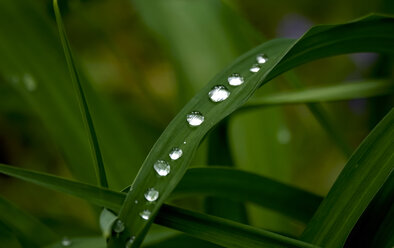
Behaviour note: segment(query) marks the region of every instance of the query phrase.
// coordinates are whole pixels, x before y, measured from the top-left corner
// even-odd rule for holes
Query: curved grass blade
[[[308,221],[322,200],[322,198],[311,193],[289,186],[255,174],[238,170],[218,167],[219,168],[195,168],[189,169],[171,196],[175,198],[193,194],[212,196],[220,196],[239,201],[248,201],[273,210],[300,221],[304,222]],[[111,209],[117,212],[121,207],[126,195],[125,193],[110,190],[87,184],[82,182],[74,181],[48,174],[19,168],[2,164],[0,164],[0,172],[7,175],[42,186],[49,189],[69,194],[86,200],[96,205]],[[254,184],[254,188],[248,187]]]
[[[233,169],[217,167],[212,167],[208,168],[190,168],[175,189],[173,193],[176,197],[184,195],[197,194],[219,196],[240,201],[251,202],[259,205],[279,212],[285,215],[303,222],[307,222],[312,216],[322,201],[322,197],[313,194],[272,180],[259,175],[243,171]]]
[[[187,233],[193,236],[198,232],[199,238],[221,245],[228,246],[228,242],[235,236],[231,233],[223,232],[222,230],[238,230],[237,238],[245,242],[243,247],[258,247],[262,244],[275,244],[279,247],[316,247],[306,243],[267,231],[228,221],[223,219],[179,209],[171,206],[166,206],[166,208],[160,212],[159,216],[163,218],[155,223]],[[113,191],[95,186],[69,180],[42,173],[34,172],[28,170],[13,168],[13,166],[0,165],[0,171],[5,174],[43,186],[53,190],[67,193],[107,208],[112,209],[117,212],[121,209],[122,203],[125,196],[123,193]],[[241,247],[236,241],[231,247]],[[199,226],[203,228],[197,230],[192,226],[197,227]]]
[[[373,130],[362,143],[350,159],[336,181],[332,188],[307,226],[302,236],[303,240],[326,247],[342,247],[351,231],[361,215],[394,169],[394,108],[386,116]]]
[[[103,160],[97,136],[89,109],[87,101],[77,68],[75,63],[73,57],[70,45],[67,38],[58,4],[58,0],[53,0],[53,5],[57,24],[67,63],[72,81],[74,85],[78,98],[81,113],[86,126],[89,132],[89,140],[91,145],[91,149],[94,154],[93,158],[95,159],[97,177],[99,185],[103,187],[108,187],[108,183],[107,179]]]
[[[258,97],[251,98],[240,110],[247,109],[264,107],[273,105],[294,104],[316,103],[321,102],[326,102],[341,101],[362,98],[367,98],[393,94],[394,92],[394,83],[384,80],[370,80],[372,81],[351,82],[342,84],[299,89],[285,92],[276,93]]]
[[[217,217],[211,216],[164,205],[160,210],[161,214],[156,217],[155,222],[159,224],[164,224],[171,228],[182,231],[194,237],[208,241],[226,247],[254,247],[258,248],[265,247],[284,247],[288,248],[293,247],[319,247],[304,242],[260,229],[253,228],[253,227]]]
[[[390,31],[394,29],[394,19],[389,17],[375,16],[370,16],[363,19],[340,25],[321,26],[313,28],[297,41],[285,39],[274,40],[267,42],[243,55],[205,86],[180,112],[169,125],[153,147],[138,174],[120,212],[119,217],[126,225],[125,231],[118,237],[110,237],[109,242],[109,247],[116,247],[116,244],[123,244],[131,235],[136,237],[133,247],[137,247],[142,241],[144,234],[157,213],[160,206],[173,190],[184,174],[191,159],[201,140],[210,129],[220,121],[238,108],[247,101],[257,88],[279,74],[297,65],[319,58],[350,52],[372,51],[379,52],[393,52],[394,33]],[[244,78],[244,83],[238,87],[228,87],[231,95],[225,102],[215,103],[208,100],[208,93],[215,85],[225,83],[228,76],[235,72],[240,73]],[[170,161],[171,173],[165,177],[158,177],[153,167],[157,160],[168,160],[168,154],[173,147],[179,147],[185,152],[181,159],[174,161]],[[186,115],[193,111],[200,111],[206,119],[199,127],[187,126]],[[144,195],[147,189],[153,187],[161,193],[155,204],[149,205],[142,204],[136,205],[134,201],[145,202]],[[256,74],[249,70],[256,61],[256,54],[265,53],[270,57]],[[151,213],[148,220],[140,217],[140,213],[147,210]]]
[[[26,213],[8,201],[0,197],[0,222],[9,227],[16,236],[21,243],[30,245],[28,247],[41,247],[48,244],[53,242],[59,238],[57,234],[56,234],[48,227],[32,216]]]

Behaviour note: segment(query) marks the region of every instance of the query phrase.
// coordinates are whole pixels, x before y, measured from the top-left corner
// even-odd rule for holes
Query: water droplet
[[[31,74],[25,74],[23,78],[23,81],[25,86],[28,91],[34,91],[37,87],[36,81],[34,79]]]
[[[288,144],[290,142],[291,138],[291,134],[288,128],[284,127],[279,130],[278,129],[277,135],[277,139],[280,144]]]
[[[184,140],[183,144],[187,144],[186,140],[185,142]]]
[[[250,69],[251,72],[255,73],[259,71],[260,69],[260,65],[258,64],[254,64]]]
[[[138,200],[135,200],[134,203],[137,204],[138,204]]]
[[[183,151],[179,148],[175,147],[174,149],[173,147],[169,154],[169,156],[172,160],[176,160],[180,158],[183,154]],[[184,143],[185,145],[185,142]]]
[[[126,248],[131,248],[133,243],[135,239],[135,236],[130,237],[126,242],[125,247]]]
[[[227,87],[221,86],[223,85],[220,85],[213,87],[209,93],[208,94],[210,99],[214,102],[221,102],[225,100],[229,97],[230,93],[226,88]]]
[[[166,161],[162,160],[158,160],[154,165],[154,168],[159,176],[167,176],[170,172],[170,166]]]
[[[113,231],[117,233],[120,233],[124,231],[125,227],[123,221],[122,221],[119,219],[115,221],[112,227]]]
[[[197,111],[194,111],[187,115],[187,121],[189,124],[189,125],[194,127],[196,126],[200,126],[204,121],[204,117],[201,113]]]
[[[257,59],[258,64],[263,64],[267,62],[268,60],[268,56],[264,54],[260,54],[256,56],[256,61]]]
[[[228,83],[232,86],[238,86],[244,83],[244,78],[237,73],[234,73],[228,77]]]
[[[148,220],[151,214],[152,213],[148,210],[145,210],[141,212],[140,215],[142,219],[147,220]]]
[[[67,247],[71,246],[72,242],[68,237],[64,237],[61,242],[61,244],[62,246]]]
[[[157,200],[159,196],[159,192],[153,188],[151,188],[144,194],[146,195],[144,195],[147,201],[152,202],[156,201]]]

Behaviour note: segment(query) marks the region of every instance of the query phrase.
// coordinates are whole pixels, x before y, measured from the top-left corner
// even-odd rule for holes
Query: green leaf
[[[164,205],[160,210],[160,213],[155,220],[155,222],[184,232],[194,237],[208,241],[226,247],[260,247],[258,248],[265,247],[318,247],[313,245],[306,243],[261,229],[253,228],[253,227],[217,217],[201,214],[177,208]]]
[[[53,0],[53,5],[57,24],[64,52],[72,82],[74,85],[75,92],[77,93],[80,109],[85,125],[89,131],[89,135],[88,135],[91,147],[91,151],[95,154],[92,157],[94,158],[97,177],[99,185],[103,187],[108,187],[108,184],[103,160],[99,144],[92,119],[87,102],[82,84],[78,72],[77,67],[74,61],[70,45],[63,24],[62,19],[57,0]]]
[[[176,186],[185,172],[201,140],[211,128],[247,101],[257,88],[279,74],[300,64],[319,58],[343,53],[367,51],[393,52],[394,33],[390,31],[394,28],[394,19],[388,17],[370,16],[348,24],[324,26],[313,28],[309,31],[298,41],[283,39],[274,40],[267,42],[243,55],[223,71],[213,78],[178,114],[168,126],[151,150],[136,178],[120,212],[119,217],[126,225],[125,231],[118,237],[112,237],[109,241],[109,247],[114,247],[114,243],[123,242],[130,236],[137,236],[133,246],[137,246],[142,242],[144,234],[157,213],[161,205]],[[228,87],[231,93],[230,97],[226,101],[219,103],[214,103],[208,100],[208,92],[219,82],[226,82],[227,77],[235,72],[241,73],[246,81],[239,87]],[[148,206],[152,217],[147,221],[139,217],[141,212],[147,210],[145,204],[135,205],[135,201],[143,202],[146,190],[153,187],[160,192],[160,196],[155,205]],[[165,159],[171,163],[171,173],[165,177],[158,177],[153,167],[156,161]],[[205,121],[198,127],[187,126],[186,115],[193,111],[199,111],[204,115]],[[266,53],[269,58],[256,75],[248,70],[255,62],[258,53]],[[173,147],[180,147],[183,151],[183,157],[175,161],[168,160],[168,154]]]
[[[219,196],[239,201],[249,201],[304,222],[309,220],[321,201],[321,197],[315,195],[272,180],[252,173],[226,168],[193,168],[189,169],[173,193],[172,197],[179,197],[196,194],[214,196]],[[70,180],[52,175],[19,168],[2,164],[0,164],[0,173],[15,177],[47,188],[53,190],[69,194],[86,200],[91,203],[117,211],[120,209],[125,197],[125,193],[113,191],[84,183]],[[254,188],[249,187],[252,181]]]
[[[7,227],[11,229],[13,234],[15,234],[19,241],[23,244],[30,245],[27,247],[41,247],[57,240],[59,237],[48,227],[32,216],[15,206],[15,205],[0,197],[0,222],[4,223]]]
[[[218,167],[211,167],[209,168],[192,168],[188,170],[183,178],[173,192],[177,196],[195,194],[199,194],[223,197],[239,201],[251,202],[278,212],[285,215],[304,222],[308,221],[316,210],[323,199],[316,195],[275,181],[262,176],[247,172],[233,169]]]
[[[178,230],[197,237],[197,232],[199,238],[213,243],[230,247],[240,247],[239,242],[243,241],[246,247],[261,247],[262,244],[274,244],[278,247],[316,247],[306,243],[277,234],[248,226],[239,224],[235,222],[207,215],[195,213],[166,205],[159,214],[162,218],[157,220],[158,224]],[[106,208],[112,209],[116,212],[120,210],[125,194],[113,191],[95,186],[73,181],[50,175],[17,168],[10,166],[0,164],[0,171],[5,174],[43,186],[53,190],[67,193]],[[228,244],[233,237],[238,237],[236,238],[242,241],[236,242],[232,245]],[[235,236],[232,233],[222,230],[235,230],[240,233]],[[109,225],[105,225],[105,231]]]
[[[300,89],[285,92],[275,93],[263,96],[251,98],[240,110],[264,107],[272,105],[295,104],[340,101],[362,98],[366,98],[379,96],[393,94],[394,92],[394,83],[383,80],[370,80],[372,81],[352,82],[347,82],[343,84]]]
[[[70,247],[77,248],[106,248],[106,243],[104,238],[102,237],[81,237],[77,238],[70,238],[69,240],[71,243]],[[62,248],[66,247],[62,244],[62,241],[54,243],[48,246],[45,247],[47,248]]]
[[[309,223],[302,236],[303,240],[326,247],[339,247],[343,246],[349,234],[363,212],[389,176],[394,168],[394,108],[386,116],[374,129],[362,143],[350,159],[341,173],[330,191]]]

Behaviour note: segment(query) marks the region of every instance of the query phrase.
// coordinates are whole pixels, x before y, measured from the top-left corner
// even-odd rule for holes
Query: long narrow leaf
[[[352,82],[341,84],[321,87],[309,88],[271,94],[263,96],[251,98],[245,106],[241,109],[248,108],[257,108],[272,105],[295,104],[340,101],[361,98],[367,98],[392,94],[394,93],[394,83],[382,80],[375,80],[373,81]]]
[[[394,110],[393,108],[386,116],[374,129],[362,143],[350,159],[343,170],[325,199],[308,225],[302,236],[303,240],[326,247],[342,247],[351,231],[363,212],[394,169]]]
[[[243,55],[205,86],[178,114],[169,125],[153,147],[140,170],[136,178],[120,212],[119,217],[126,225],[125,231],[121,235],[109,238],[109,247],[115,247],[133,236],[137,237],[132,247],[136,247],[141,243],[146,232],[160,207],[183,176],[192,157],[202,139],[209,130],[220,121],[238,108],[247,101],[257,88],[279,74],[297,65],[319,58],[342,53],[366,51],[393,52],[394,33],[390,31],[394,28],[394,19],[388,17],[370,16],[364,19],[341,25],[321,26],[309,30],[299,41],[283,39],[267,42]],[[228,76],[235,72],[240,73],[244,78],[244,83],[237,87],[228,86],[231,95],[227,100],[219,103],[209,101],[208,92],[216,85],[226,83]],[[142,204],[135,205],[135,201],[144,203],[146,190],[153,187],[160,192],[160,196],[155,203],[150,205]],[[153,166],[159,160],[166,160],[170,162],[171,172],[166,176],[158,176]],[[194,111],[199,111],[204,117],[204,122],[197,126],[188,126],[186,116]],[[256,56],[262,52],[270,57],[256,74],[249,70],[256,61]],[[168,159],[168,154],[176,146],[183,150],[183,157],[173,162]],[[140,217],[141,213],[150,213],[148,219]]]
[[[97,136],[89,109],[89,108],[82,84],[79,76],[77,68],[74,61],[70,45],[67,38],[58,4],[58,0],[53,0],[53,5],[55,14],[60,36],[64,51],[64,53],[67,63],[72,81],[74,85],[76,93],[77,93],[80,106],[80,110],[82,114],[85,124],[89,132],[89,139],[91,146],[92,151],[94,154],[93,158],[95,159],[97,174],[99,184],[103,187],[108,187],[108,183],[104,166],[104,164]]]

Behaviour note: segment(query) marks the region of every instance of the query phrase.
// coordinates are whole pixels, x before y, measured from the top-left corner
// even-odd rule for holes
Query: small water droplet
[[[114,232],[119,233],[123,232],[125,228],[123,221],[122,221],[119,219],[115,221],[112,228]]]
[[[167,176],[170,172],[170,166],[166,161],[162,160],[158,160],[154,165],[154,168],[158,175],[161,176]]]
[[[151,188],[144,194],[146,195],[144,195],[147,201],[152,202],[156,201],[157,200],[159,196],[159,192],[153,188]]]
[[[131,248],[133,243],[135,239],[135,236],[130,237],[126,242],[125,247],[126,248]]]
[[[263,64],[267,62],[268,60],[268,56],[265,54],[260,54],[256,56],[256,61],[257,59],[258,64]]]
[[[72,242],[68,237],[63,237],[62,242],[61,240],[61,245],[65,247],[67,247],[71,246]]]
[[[221,86],[223,85],[220,85],[213,87],[209,93],[208,94],[210,99],[214,102],[221,102],[225,100],[229,97],[230,93],[226,88],[227,87]]]
[[[258,64],[254,64],[250,69],[251,72],[255,73],[259,71],[260,69],[260,65]]]
[[[176,160],[180,158],[183,154],[183,151],[179,148],[176,147],[172,148],[172,149],[169,154],[169,156],[172,160]],[[184,143],[185,145],[185,142]]]
[[[228,83],[232,86],[238,86],[244,83],[244,78],[238,73],[235,73],[231,74],[228,78]]]
[[[135,200],[134,203],[137,204],[138,204],[138,200]]]
[[[290,142],[291,138],[291,134],[288,128],[284,127],[279,130],[278,129],[277,135],[277,139],[280,144],[288,144]]]
[[[28,91],[34,91],[37,87],[36,81],[34,79],[31,74],[25,74],[23,78],[23,81],[25,86]]]
[[[145,210],[140,213],[140,217],[145,220],[148,220],[151,214],[152,213],[148,210]]]
[[[185,142],[184,140],[183,144],[187,144],[186,140]]]
[[[200,126],[204,121],[204,117],[201,113],[197,111],[193,111],[187,115],[187,121],[189,124],[189,125],[194,127],[196,126]]]

